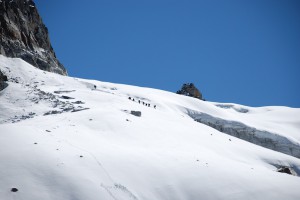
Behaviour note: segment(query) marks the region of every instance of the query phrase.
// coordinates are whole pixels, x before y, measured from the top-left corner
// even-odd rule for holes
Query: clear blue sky
[[[202,92],[205,98],[210,101],[231,102],[253,106],[280,105],[295,107],[300,107],[300,0],[197,0],[193,1],[185,0],[95,0],[35,0],[44,22],[49,29],[51,41],[57,56],[67,69],[70,76],[156,88],[176,92],[184,82],[193,82]]]

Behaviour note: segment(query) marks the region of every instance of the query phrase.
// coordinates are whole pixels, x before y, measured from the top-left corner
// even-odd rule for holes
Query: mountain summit
[[[43,70],[60,74],[67,75],[67,72],[63,65],[59,62],[52,47],[50,42],[47,27],[43,23],[34,2],[31,0],[2,0],[0,3],[0,54],[10,57],[14,57],[21,58],[36,67]]]

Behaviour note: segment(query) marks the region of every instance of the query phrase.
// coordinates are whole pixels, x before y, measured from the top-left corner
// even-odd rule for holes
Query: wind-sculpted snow
[[[201,119],[208,119],[211,123],[215,118],[219,118],[225,128],[239,127],[254,131],[263,130],[264,137],[269,138],[270,133],[277,133],[271,138],[274,143],[283,141],[291,147],[299,141],[300,119],[299,109],[283,107],[271,107],[253,108],[240,105],[208,102],[160,90],[63,76],[39,70],[19,59],[10,59],[0,55],[0,69],[8,78],[7,87],[0,91],[0,199],[49,200],[179,200],[236,200],[245,199],[268,200],[300,200],[300,159],[250,143],[219,131],[205,124],[195,122],[187,111],[191,111],[195,114],[204,113]]]
[[[290,155],[295,157],[300,158],[300,144],[292,141],[285,137],[277,134],[262,130],[259,130],[253,127],[250,127],[240,122],[234,121],[225,120],[220,118],[214,117],[205,113],[201,113],[192,111],[188,111],[188,114],[196,121],[209,126],[219,131],[241,139],[266,148]]]

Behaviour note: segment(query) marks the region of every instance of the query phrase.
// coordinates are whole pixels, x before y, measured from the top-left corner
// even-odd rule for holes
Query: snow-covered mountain
[[[7,87],[0,94],[0,199],[45,200],[167,200],[254,199],[265,200],[284,199],[293,200],[300,199],[300,162],[299,158],[300,124],[300,109],[284,107],[266,107],[254,108],[240,105],[209,102],[154,89],[68,77],[39,70],[20,59],[0,56],[0,69],[8,78]],[[277,172],[278,168],[287,166],[293,175]],[[237,138],[230,135],[254,139],[251,143]]]

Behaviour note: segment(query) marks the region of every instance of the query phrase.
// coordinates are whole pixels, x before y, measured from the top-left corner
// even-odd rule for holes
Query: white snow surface
[[[19,59],[6,58],[0,55],[0,70],[9,77],[8,86],[0,92],[0,200],[7,200],[134,200],[213,200],[217,199],[228,200],[272,200],[281,199],[300,200],[300,177],[276,172],[276,166],[290,166],[300,175],[300,160],[296,158],[252,144],[225,134],[207,126],[196,122],[186,113],[190,110],[204,113],[228,120],[238,121],[253,127],[283,135],[296,143],[300,141],[300,108],[266,107],[255,108],[234,104],[226,104],[203,101],[160,90],[63,76],[39,70]],[[62,111],[63,106],[75,105],[76,109],[89,108],[78,112],[65,111],[60,114],[43,115],[52,110]],[[132,116],[129,111],[141,111],[141,117]],[[149,103],[150,107],[139,104],[138,100]],[[47,94],[47,98],[41,99],[41,91]],[[75,99],[61,99],[62,94]],[[81,101],[85,104],[74,105],[75,101]],[[17,188],[19,192],[11,192],[11,188]],[[248,112],[238,112],[242,108]],[[131,96],[135,101],[129,100]],[[53,91],[61,91],[60,94]]]

